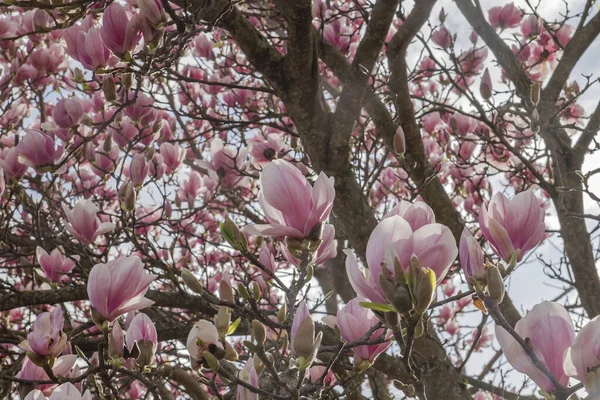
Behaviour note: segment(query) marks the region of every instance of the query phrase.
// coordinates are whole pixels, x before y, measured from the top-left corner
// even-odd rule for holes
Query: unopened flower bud
[[[446,14],[444,9],[443,6],[439,14],[439,20],[442,25],[445,22],[447,14]]]
[[[208,351],[204,351],[203,354],[203,359],[210,369],[211,369],[215,372],[219,371],[220,365],[218,359],[211,353]]]
[[[227,301],[234,304],[235,300],[233,290],[231,285],[229,281],[229,279],[222,278],[219,285],[219,295],[221,299]]]
[[[410,264],[410,270],[412,286],[412,291],[415,310],[418,314],[423,314],[429,307],[434,297],[436,286],[436,277],[435,272],[431,269],[422,267],[417,257],[411,257]]]
[[[260,299],[261,295],[261,291],[259,286],[257,282],[253,281],[251,284],[251,289],[252,295],[255,301],[258,302]]]
[[[391,302],[394,307],[399,313],[404,314],[410,312],[413,308],[413,304],[408,286],[403,282],[398,282],[394,288],[393,295],[391,299]]]
[[[121,209],[128,211],[132,211],[135,209],[136,201],[136,194],[134,186],[131,182],[127,182],[120,188],[119,195],[121,203]]]
[[[266,338],[266,331],[264,325],[259,321],[255,319],[255,320],[252,321],[252,333],[257,344],[262,346],[265,342]]]
[[[121,75],[121,82],[125,90],[129,90],[132,86],[133,82],[133,74],[131,73],[125,73]]]
[[[108,336],[108,352],[110,358],[119,358],[123,356],[124,348],[124,338],[122,329],[118,321],[114,321],[112,329]]]
[[[225,350],[224,359],[234,362],[238,360],[238,355],[234,348],[226,341],[225,344]]]
[[[480,92],[481,96],[485,99],[489,99],[492,95],[492,84],[490,74],[488,69],[486,68],[483,74],[482,79],[480,85]]]
[[[103,143],[103,149],[105,153],[110,154],[111,151],[113,147],[113,139],[111,134],[108,134],[105,139]]]
[[[403,128],[399,125],[394,136],[393,144],[395,153],[398,155],[402,155],[405,153],[406,149],[406,141],[404,132]]]
[[[283,323],[286,319],[287,315],[287,304],[285,303],[283,303],[277,314],[277,320],[279,323]]]
[[[295,339],[293,342],[294,347],[293,348],[295,354],[299,357],[309,358],[312,353],[314,344],[315,332],[315,328],[313,320],[310,318],[305,318],[299,326],[296,333]]]
[[[247,289],[243,283],[239,283],[237,288],[238,292],[239,295],[245,300],[250,300],[250,294]]]
[[[530,94],[530,99],[534,106],[537,106],[540,100],[541,94],[541,82],[537,81],[534,81],[531,87]]]
[[[229,308],[225,306],[220,306],[217,313],[215,317],[215,326],[221,339],[225,338],[229,330],[230,324],[230,315]]]
[[[486,271],[487,292],[490,297],[498,303],[502,302],[505,293],[505,289],[504,282],[502,276],[500,272],[496,266],[490,266]]]
[[[184,282],[189,289],[198,294],[202,294],[203,290],[203,286],[190,270],[183,268],[181,272],[181,275]]]
[[[108,74],[103,77],[102,84],[102,90],[104,94],[106,101],[110,102],[114,102],[117,98],[116,93],[116,86],[114,80],[114,78],[112,74]]]
[[[225,221],[220,224],[220,229],[221,233],[226,241],[236,250],[244,252],[248,249],[247,241],[245,236],[239,229],[235,223],[228,217],[226,217]]]

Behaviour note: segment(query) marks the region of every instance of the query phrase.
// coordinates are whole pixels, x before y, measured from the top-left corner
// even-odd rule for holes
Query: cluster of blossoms
[[[572,127],[586,140],[581,96],[590,88],[567,81],[548,105],[541,101],[542,89],[575,33],[570,24],[547,21],[511,3],[492,7],[480,22],[486,35],[454,33],[444,10],[418,34],[427,43],[413,69],[404,66],[406,98],[394,92],[394,56],[415,14],[396,9],[378,40],[389,59],[378,58],[369,69],[360,64],[365,80],[365,111],[354,118],[347,154],[313,144],[307,134],[324,137],[353,83],[347,80],[365,51],[361,37],[384,2],[313,1],[308,17],[313,46],[320,46],[311,72],[327,93],[319,93],[326,116],[301,125],[310,104],[293,105],[285,83],[295,89],[293,35],[284,30],[293,24],[285,4],[210,2],[202,6],[156,0],[91,1],[84,7],[72,2],[26,3],[12,0],[0,12],[0,213],[1,302],[0,349],[1,382],[13,381],[23,399],[90,399],[94,396],[161,397],[210,396],[255,400],[272,390],[274,398],[348,395],[359,390],[366,369],[399,360],[410,381],[388,380],[408,397],[422,389],[430,371],[420,371],[422,341],[450,335],[456,347],[436,359],[459,380],[471,353],[491,344],[490,324],[465,334],[459,315],[471,305],[493,317],[498,344],[514,369],[529,376],[548,398],[572,393],[568,378],[577,379],[592,397],[600,394],[598,319],[592,319],[576,334],[569,312],[557,303],[542,302],[511,328],[498,309],[505,296],[505,280],[546,237],[546,204],[533,193],[532,184],[551,200],[587,189],[589,177],[578,171],[574,190],[555,179],[562,171],[549,159],[538,132],[555,127],[539,115],[554,112],[559,136]],[[506,41],[515,63],[488,63],[496,51],[481,39],[494,35]],[[503,103],[504,85],[515,74],[506,65],[522,68],[517,93],[523,104]],[[349,294],[342,306],[325,288],[340,266]],[[348,204],[358,204],[356,226],[382,219],[356,234],[342,217]],[[513,198],[491,190],[502,176]],[[343,173],[333,167],[338,152],[348,167]],[[500,399],[480,390],[474,399]],[[414,104],[415,115],[404,115],[404,105]],[[204,18],[225,3],[215,18]],[[323,288],[323,299],[315,288],[316,280]],[[427,2],[413,2],[427,12]],[[432,199],[446,191],[454,195]]]

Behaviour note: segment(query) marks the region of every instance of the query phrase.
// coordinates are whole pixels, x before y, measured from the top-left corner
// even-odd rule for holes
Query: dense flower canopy
[[[594,2],[430,0],[255,0],[144,0],[36,1],[10,0],[0,6],[0,399],[181,399],[337,399],[359,396],[453,400],[545,397],[554,400],[600,396],[600,322],[598,140],[600,112],[593,48],[600,42],[600,14]]]

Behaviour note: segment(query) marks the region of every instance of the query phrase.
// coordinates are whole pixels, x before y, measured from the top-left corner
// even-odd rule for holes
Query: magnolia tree
[[[594,192],[600,120],[595,66],[582,61],[600,33],[600,15],[595,1],[560,2],[541,0],[482,5],[479,0],[434,1],[364,0],[79,0],[5,0],[0,3],[0,397],[15,399],[186,399],[413,398],[434,400],[491,399],[599,399],[600,395],[600,280],[597,270],[600,193]],[[527,279],[542,303],[522,306],[508,282]]]

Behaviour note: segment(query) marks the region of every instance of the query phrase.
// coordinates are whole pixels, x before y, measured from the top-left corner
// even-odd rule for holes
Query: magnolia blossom
[[[269,224],[261,224],[246,226],[246,231],[251,234],[269,236],[285,236],[297,238],[308,238],[316,226],[327,220],[332,209],[335,196],[334,180],[321,172],[313,188],[299,170],[291,164],[283,160],[275,160],[265,166],[260,178],[262,190],[259,194],[259,200]]]
[[[301,363],[304,368],[309,367],[320,345],[322,334],[320,331],[315,339],[315,326],[308,308],[305,302],[303,300],[299,305],[294,316],[290,333],[290,345],[294,353]]]
[[[35,353],[40,356],[53,358],[59,355],[65,348],[68,340],[67,336],[62,330],[64,326],[64,319],[61,307],[57,307],[51,312],[44,312],[37,317],[32,330],[27,336],[27,340],[20,343],[20,347],[26,351]]]
[[[487,207],[482,207],[479,216],[479,222],[482,233],[490,244],[494,252],[506,262],[510,261],[516,251],[520,251],[516,261],[521,261],[525,254],[535,247],[543,240],[545,233],[545,226],[544,222],[545,212],[532,190],[518,193],[511,201],[501,192],[495,194]]]
[[[142,186],[148,174],[149,170],[149,165],[145,155],[140,153],[134,155],[131,162],[129,166],[129,176],[132,183],[136,186]],[[117,4],[116,2],[111,4]]]
[[[354,298],[341,309],[337,313],[337,322],[342,338],[348,343],[357,341],[364,337],[371,328],[380,322],[379,320],[371,310],[363,307],[359,304],[362,300],[359,298]],[[366,361],[372,364],[378,356],[386,350],[392,342],[386,341],[382,343],[374,345],[364,345],[353,348],[354,354],[359,360],[354,364],[359,365],[361,361]],[[386,339],[391,336],[391,332],[384,336],[385,328],[381,328],[374,331],[371,335],[368,340],[374,340],[379,338],[383,335]]]
[[[94,71],[107,66],[110,56],[110,52],[105,46],[98,28],[92,28],[85,32],[81,30],[77,32],[77,60],[87,69]]]
[[[223,344],[219,341],[219,335],[217,329],[212,322],[204,320],[198,320],[190,331],[187,338],[186,344],[193,366],[199,366],[203,361],[203,352],[208,351],[212,353],[218,349],[224,350]]]
[[[326,365],[312,365],[306,372],[306,379],[310,382],[317,383],[322,377],[323,378],[322,382],[325,386],[331,386],[336,384],[336,379],[335,375],[332,370],[327,368]],[[317,363],[320,361],[318,359],[314,361]],[[326,369],[328,373],[323,377],[324,373],[325,375]]]
[[[566,375],[585,383],[588,371],[600,365],[600,317],[595,317],[582,328],[576,336],[572,345],[565,351],[563,364]]]
[[[104,12],[102,19],[102,26],[100,29],[101,36],[107,48],[114,52],[117,56],[123,56],[125,53],[134,49],[141,38],[141,30],[139,18],[137,14],[130,18],[121,4],[114,2],[109,5]]]
[[[27,165],[23,164],[19,159],[20,158],[19,153],[17,149],[13,147],[14,148],[7,148],[3,149],[0,153],[0,169],[1,167],[7,180],[10,181],[14,179],[18,179],[26,173],[27,169]]]
[[[174,144],[169,143],[165,142],[160,145],[160,156],[162,156],[162,160],[167,168],[167,173],[171,174],[178,168],[179,168],[185,156],[185,151],[178,143]]]
[[[135,345],[138,351],[138,355],[136,359],[136,364],[143,366],[152,365],[157,346],[157,332],[153,322],[151,320],[147,315],[140,313],[133,318],[127,330],[126,341],[129,352],[132,352]]]
[[[449,47],[452,43],[452,36],[445,26],[442,25],[441,27],[432,34],[432,41],[437,45],[445,49]]]
[[[277,133],[271,133],[265,138],[261,135],[253,135],[248,141],[250,150],[249,150],[251,158],[256,165],[263,167],[276,158],[279,153],[285,148],[284,140],[282,135]]]
[[[426,224],[413,232],[410,224],[402,217],[395,215],[381,221],[372,232],[367,245],[366,256],[369,269],[364,276],[360,271],[356,258],[352,253],[347,252],[346,267],[350,283],[360,297],[364,297],[374,302],[387,303],[379,279],[385,264],[393,277],[394,275],[394,260],[396,257],[404,270],[408,271],[410,259],[413,255],[417,257],[422,267],[429,268],[435,272],[438,284],[442,281],[457,255],[458,251],[454,238],[451,232],[446,226],[435,223]]]
[[[75,97],[71,98],[60,99],[55,106],[52,114],[54,121],[59,127],[66,128],[70,128],[78,124],[84,113],[83,107],[81,104],[81,99]]]
[[[516,7],[513,2],[507,5],[494,7],[488,10],[489,21],[490,25],[494,28],[499,28],[503,29],[515,27],[519,25],[523,17],[523,12]]]
[[[18,154],[18,160],[22,163],[39,171],[46,167],[52,166],[59,160],[62,155],[64,150],[62,146],[56,148],[54,139],[40,130],[34,129],[29,129],[26,134],[16,146],[16,150]]]
[[[516,323],[515,329],[516,333],[530,344],[540,362],[551,372],[561,385],[567,385],[569,378],[563,367],[563,354],[573,343],[575,335],[574,330],[570,316],[566,309],[557,303],[545,301],[534,306],[528,314]],[[535,366],[523,348],[505,329],[496,325],[495,334],[508,362],[518,371],[527,375],[543,390],[550,394],[555,388],[551,380]]]
[[[151,282],[155,280],[157,276],[144,271],[142,261],[136,256],[122,256],[105,264],[96,264],[91,270],[88,281],[87,290],[92,307],[110,322],[126,312],[138,310],[152,305],[154,302],[144,297]]]
[[[36,250],[36,257],[44,273],[49,280],[54,282],[58,282],[75,267],[75,263],[72,259],[68,258],[57,248],[55,249],[49,254],[41,247],[38,246]],[[74,256],[77,261],[80,256]]]
[[[254,387],[260,387],[259,384],[258,375],[254,365],[253,359],[249,359],[246,363],[244,367],[239,373],[239,378],[243,381],[248,383]],[[236,392],[236,400],[259,400],[259,395],[251,391],[242,385],[238,385]]]
[[[139,313],[132,320],[127,330],[126,339],[127,348],[131,352],[135,344],[142,341],[148,341],[152,343],[156,346],[157,342],[157,332],[154,324],[150,318],[145,314]]]
[[[91,200],[84,199],[77,203],[72,211],[63,203],[63,209],[68,221],[67,230],[78,240],[85,244],[94,243],[97,237],[103,234],[111,231],[115,228],[115,224],[108,222],[101,222],[99,217],[97,216],[98,210],[95,204]]]
[[[472,235],[468,228],[465,227],[460,238],[459,253],[460,262],[467,281],[471,284],[472,280],[481,281],[485,280],[484,261],[484,253],[476,239]]]
[[[17,375],[17,378],[32,381],[46,381],[50,379],[42,367],[36,365],[27,357],[23,362],[21,369]],[[77,355],[69,354],[58,357],[55,359],[52,367],[52,371],[55,376],[69,376],[77,360]],[[34,386],[45,394],[48,394],[56,385],[52,384],[43,384]]]
[[[62,384],[52,391],[52,393],[49,398],[43,395],[45,394],[39,390],[34,390],[27,395],[24,400],[92,400],[93,398],[91,392],[88,390],[85,391],[83,396],[76,386],[69,382]]]
[[[221,185],[227,188],[231,188],[237,186],[242,186],[246,183],[247,179],[240,175],[239,171],[243,171],[247,156],[248,148],[241,148],[239,151],[230,147],[226,147],[221,139],[217,138],[212,141],[210,147],[211,161],[196,160],[196,164],[200,167],[206,170],[210,177],[219,181]]]
[[[413,203],[403,200],[402,200],[392,208],[383,218],[387,218],[396,215],[405,219],[410,225],[412,230],[415,231],[425,225],[435,223],[435,214],[429,205],[422,201],[417,201]]]

